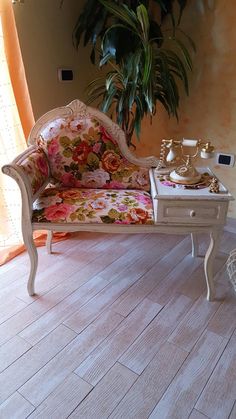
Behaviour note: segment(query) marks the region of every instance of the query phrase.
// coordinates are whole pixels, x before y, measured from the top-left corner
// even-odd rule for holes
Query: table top
[[[226,201],[233,200],[234,198],[223,184],[219,180],[219,193],[211,193],[208,186],[202,187],[199,183],[199,189],[196,189],[191,186],[186,187],[182,185],[174,184],[166,179],[164,175],[159,174],[155,169],[151,169],[150,176],[152,185],[154,186],[154,199],[166,199],[187,200],[209,200]],[[203,174],[207,173],[211,176],[216,177],[212,171],[208,168],[204,167],[197,168],[198,172]]]

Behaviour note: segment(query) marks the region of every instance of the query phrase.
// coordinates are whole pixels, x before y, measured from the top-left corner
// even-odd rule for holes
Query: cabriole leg
[[[192,257],[197,257],[198,255],[198,238],[196,233],[191,233],[192,250]]]
[[[48,254],[51,254],[52,252],[52,242],[53,232],[50,230],[48,230],[47,235],[46,246]]]
[[[30,273],[27,285],[27,289],[30,296],[33,296],[35,293],[35,285],[34,287],[35,281],[35,277],[37,269],[38,263],[38,256],[37,249],[34,243],[33,236],[33,231],[29,232],[23,231],[23,235],[24,243],[28,252],[30,260]]]
[[[209,301],[213,301],[215,292],[214,286],[213,275],[213,264],[216,253],[218,248],[219,232],[218,230],[213,230],[210,234],[210,243],[205,256],[204,263],[204,268],[207,287],[207,300]]]

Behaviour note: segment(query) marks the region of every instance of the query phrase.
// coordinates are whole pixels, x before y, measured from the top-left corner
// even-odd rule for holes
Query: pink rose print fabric
[[[39,149],[37,150],[32,152],[20,165],[23,170],[27,176],[31,184],[32,188],[32,193],[35,194],[49,177],[49,167],[48,160],[43,150]]]
[[[116,142],[101,125],[97,120],[88,117],[86,118],[69,119],[63,118],[57,119],[47,126],[41,133],[41,143],[49,159],[50,169],[52,177],[58,182],[65,186],[71,187],[88,188],[115,189],[138,189],[148,191],[150,190],[149,175],[148,169],[139,167],[127,161],[122,155]]]
[[[116,190],[100,189],[54,188],[47,188],[34,203],[33,222],[80,223],[96,223],[119,224],[153,224],[153,209],[151,196],[148,192],[137,190]]]

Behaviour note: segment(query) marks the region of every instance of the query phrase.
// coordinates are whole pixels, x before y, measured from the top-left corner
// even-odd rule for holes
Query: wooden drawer
[[[225,218],[228,206],[228,202],[206,201],[196,202],[189,200],[190,201],[185,200],[176,202],[176,200],[159,200],[157,208],[155,208],[156,216],[156,222],[176,223],[199,224],[220,224],[225,222]]]

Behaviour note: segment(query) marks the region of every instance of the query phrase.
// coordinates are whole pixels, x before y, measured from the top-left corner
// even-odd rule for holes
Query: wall
[[[190,78],[190,96],[181,95],[181,104],[179,112],[179,124],[173,118],[169,119],[160,108],[151,126],[146,120],[142,131],[141,143],[137,145],[137,152],[142,155],[159,154],[160,138],[194,138],[211,139],[217,151],[236,154],[236,56],[235,52],[236,38],[236,30],[235,26],[236,16],[235,0],[189,0],[188,6],[184,13],[182,26],[185,30],[195,41],[197,48],[197,54],[193,57],[194,65],[194,71]],[[214,166],[211,160],[206,160],[207,164],[213,167],[215,172],[236,198],[236,165],[232,168]],[[229,216],[236,219],[236,201],[230,204]]]
[[[61,8],[60,6],[61,0],[25,0],[24,4],[13,4],[14,12],[25,68],[34,114],[36,119],[49,110],[55,107],[64,105],[76,98],[85,99],[85,94],[84,89],[88,82],[94,77],[95,69],[90,63],[89,58],[89,51],[83,47],[77,52],[72,44],[72,32],[78,16],[84,2],[83,0],[65,0]],[[62,67],[73,68],[75,77],[73,82],[59,83],[57,76],[57,69]]]
[[[169,119],[160,106],[151,126],[149,120],[144,121],[140,145],[137,142],[137,155],[159,154],[161,138],[166,137],[183,138],[181,137],[211,139],[217,150],[236,153],[236,56],[234,52],[236,41],[236,32],[235,28],[236,14],[234,0],[189,0],[184,15],[182,26],[195,41],[197,48],[197,54],[193,57],[194,65],[194,72],[190,76],[190,96],[181,95],[181,103],[179,113],[179,124],[173,118]],[[89,61],[89,49],[80,48],[78,52],[73,48],[71,40],[71,31],[84,1],[74,0],[64,0],[63,9],[59,8],[60,0],[25,0],[25,4],[14,4],[16,20],[34,113],[36,118],[56,106],[63,105],[76,97],[85,100],[84,86],[97,74]],[[236,165],[233,169],[228,168],[214,167],[216,173],[236,197]],[[73,83],[61,84],[57,81],[56,69],[61,66],[71,66],[75,71],[75,79]],[[236,203],[231,203],[230,207],[229,216],[236,218]],[[206,163],[212,165],[211,160]]]

